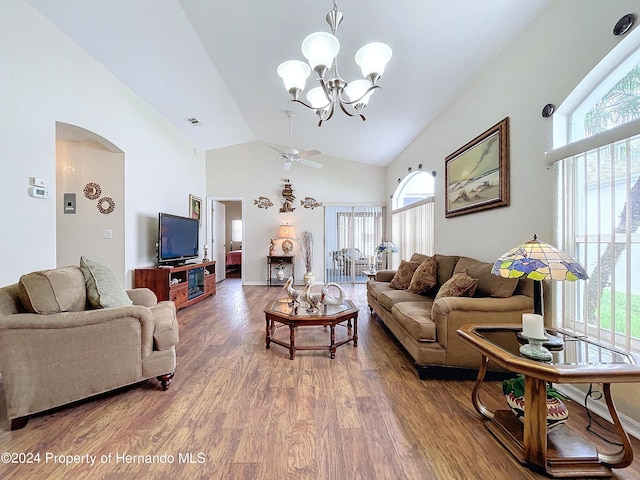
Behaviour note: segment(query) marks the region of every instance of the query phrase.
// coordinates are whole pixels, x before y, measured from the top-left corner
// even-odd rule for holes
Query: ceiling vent
[[[194,117],[189,117],[191,118],[186,118],[186,121],[192,125],[195,126],[201,125],[201,123],[198,119]]]

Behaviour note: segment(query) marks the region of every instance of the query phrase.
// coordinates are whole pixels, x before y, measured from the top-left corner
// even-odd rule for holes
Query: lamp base
[[[293,250],[293,243],[290,239],[285,239],[282,243],[282,249],[284,254],[287,255],[291,255],[291,254]]]

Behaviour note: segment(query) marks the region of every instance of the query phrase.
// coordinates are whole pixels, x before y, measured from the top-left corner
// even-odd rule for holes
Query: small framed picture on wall
[[[200,197],[190,194],[189,197],[189,214],[190,218],[197,219],[200,226],[202,222],[202,218],[201,214],[202,210],[202,200]]]

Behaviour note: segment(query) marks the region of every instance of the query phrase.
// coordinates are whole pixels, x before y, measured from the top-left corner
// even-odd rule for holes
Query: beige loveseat
[[[115,300],[101,288],[101,279],[87,281],[80,268],[72,266],[22,275],[19,283],[0,288],[0,370],[6,398],[7,417],[11,420],[11,430],[24,427],[30,415],[157,376],[165,390],[169,387],[176,365],[175,345],[178,341],[178,326],[174,302],[158,302],[154,293],[145,288],[126,291],[121,287],[123,299]],[[97,294],[97,302],[125,303],[125,306],[102,308],[91,307]],[[92,298],[88,300],[87,287]]]
[[[506,279],[490,274],[492,264],[465,257],[435,254],[433,259],[436,273],[435,286],[419,294],[410,292],[404,289],[392,288],[391,283],[396,271],[386,270],[379,271],[374,279],[367,282],[367,295],[369,307],[385,324],[414,360],[420,378],[425,378],[427,367],[432,366],[479,368],[481,356],[462,342],[455,330],[466,324],[501,324],[521,322],[523,313],[533,313],[533,286],[531,280]],[[477,281],[472,296],[434,298],[442,286],[455,275],[463,273]],[[409,260],[415,265],[420,265],[430,257],[417,253]]]

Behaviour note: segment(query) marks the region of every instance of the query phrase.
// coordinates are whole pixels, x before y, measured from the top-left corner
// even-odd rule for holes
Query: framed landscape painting
[[[191,194],[189,195],[190,211],[190,217],[199,221],[199,225],[203,224],[202,223],[201,211],[202,209],[202,202],[201,198]]]
[[[445,214],[447,218],[509,205],[509,118],[507,117],[453,153],[445,158]]]

